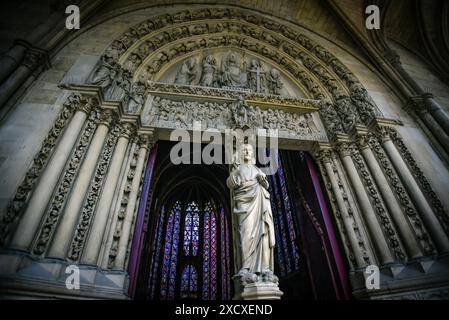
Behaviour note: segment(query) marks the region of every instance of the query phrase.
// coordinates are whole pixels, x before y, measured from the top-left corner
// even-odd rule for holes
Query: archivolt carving
[[[77,175],[78,171],[90,142],[100,117],[100,111],[97,109],[90,113],[89,118],[75,147],[72,152],[69,163],[67,165],[58,187],[48,207],[46,217],[39,233],[33,252],[36,254],[43,254],[47,247],[49,241],[56,227],[58,221],[63,210],[73,183]]]
[[[345,116],[344,131],[354,121],[367,124],[379,112],[374,103],[356,77],[328,51],[303,35],[286,26],[269,19],[236,9],[214,9],[185,10],[171,15],[163,15],[147,20],[132,28],[119,39],[113,42],[106,51],[101,63],[111,65],[118,64],[129,71],[134,72],[134,80],[139,73],[144,80],[153,79],[163,66],[174,58],[187,54],[191,55],[195,50],[219,47],[238,47],[255,53],[273,61],[287,71],[293,79],[299,79],[303,87],[316,99],[331,98],[335,101],[344,99],[340,106],[345,110],[357,110],[359,114],[355,119],[349,119],[349,114]],[[97,73],[105,67],[99,66]],[[142,68],[146,68],[145,72],[141,73]],[[207,85],[208,81],[202,83]]]
[[[348,153],[349,151],[359,172],[359,174],[365,186],[366,191],[371,200],[373,208],[374,208],[385,237],[388,241],[390,247],[399,261],[405,260],[406,256],[402,248],[394,227],[386,210],[374,183],[356,144],[352,144],[344,148],[349,148]]]
[[[449,214],[442,204],[439,198],[433,189],[429,182],[416,162],[416,161],[408,149],[404,142],[402,138],[397,131],[397,130],[391,127],[383,127],[382,131],[390,137],[396,146],[402,157],[407,164],[411,172],[420,186],[421,189],[429,200],[429,202],[432,206],[438,218],[446,233],[449,235]]]
[[[68,255],[69,258],[73,260],[78,260],[86,238],[90,223],[91,223],[98,200],[103,186],[103,182],[110,162],[115,145],[117,141],[120,130],[121,129],[119,125],[115,125],[111,131],[105,144],[93,178],[90,184],[82,210],[78,224],[75,230],[74,237],[72,241]]]
[[[57,119],[42,144],[41,148],[33,160],[32,166],[27,172],[23,181],[17,189],[14,197],[7,209],[7,210],[0,223],[0,244],[4,244],[6,236],[10,233],[10,226],[19,216],[24,208],[35,185],[39,177],[46,165],[54,149],[59,138],[62,134],[66,125],[71,118],[75,110],[79,108],[85,108],[89,109],[92,103],[88,98],[76,93],[72,93],[67,99],[67,101],[63,104],[63,108]]]

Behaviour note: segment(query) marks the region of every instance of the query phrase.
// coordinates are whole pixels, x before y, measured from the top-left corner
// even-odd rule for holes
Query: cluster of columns
[[[356,130],[353,136],[338,137],[332,144],[322,144],[317,151],[316,156],[327,180],[328,188],[331,193],[335,208],[339,214],[341,233],[346,237],[347,251],[353,254],[353,269],[362,268],[369,264],[389,265],[422,258],[428,255],[419,242],[420,235],[415,232],[401,204],[400,200],[380,164],[368,141],[370,132],[366,127],[363,131]],[[386,127],[378,126],[374,130],[375,134],[387,159],[411,201],[423,223],[423,227],[430,236],[429,241],[436,247],[438,254],[449,253],[449,239],[429,202],[389,135]],[[405,259],[400,259],[394,254],[387,234],[382,229],[382,220],[386,217],[379,217],[370,198],[370,192],[378,192],[387,215],[393,225],[392,229],[400,240],[401,247],[405,252]],[[363,172],[357,168],[349,145],[355,146],[362,156],[367,171]],[[375,185],[367,185],[363,183],[362,177],[368,173]],[[346,201],[352,194],[356,202]],[[342,191],[342,185],[348,186],[348,190]],[[368,235],[369,243],[364,243],[368,239],[362,235]],[[342,184],[341,179],[346,179],[346,184]],[[364,222],[357,226],[357,220]],[[357,230],[362,230],[361,234],[357,234]],[[371,251],[366,254],[366,250]]]
[[[45,257],[67,260],[70,248],[85,202],[85,198],[91,184],[95,183],[93,178],[107,140],[110,135],[115,134],[111,130],[113,126],[118,126],[118,136],[106,171],[102,180],[102,188],[97,200],[81,255],[79,259],[81,263],[92,265],[102,265],[102,252],[107,251],[106,244],[111,242],[106,238],[114,236],[108,230],[113,229],[116,217],[113,204],[118,194],[117,189],[122,183],[119,179],[126,179],[129,168],[129,158],[134,157],[134,148],[138,145],[137,163],[134,173],[123,225],[114,269],[125,270],[125,265],[130,239],[133,233],[132,228],[136,213],[142,175],[145,169],[145,162],[148,156],[151,140],[150,134],[138,134],[133,123],[119,121],[115,110],[105,108],[96,104],[97,98],[89,98],[79,106],[68,123],[50,158],[46,167],[33,191],[23,214],[8,245],[9,248],[27,252],[31,252],[42,227],[42,223],[48,213],[48,204],[55,195],[54,191],[62,182],[61,177],[67,169],[67,164],[80,137],[84,130],[86,122],[91,112],[99,112],[98,122],[92,137],[83,157],[72,185],[68,186],[69,190],[66,202],[60,207],[59,218],[53,234],[49,241]]]
[[[14,103],[8,103],[12,96],[17,96],[24,91],[28,86],[36,80],[40,73],[44,71],[50,64],[49,62],[52,50],[67,37],[71,31],[64,27],[65,23],[65,7],[63,3],[55,9],[53,7],[52,13],[37,25],[23,38],[15,40],[12,45],[0,58],[0,119],[6,115]],[[97,8],[103,4],[106,0],[94,0],[92,1],[85,1],[80,4],[81,18],[84,21],[94,13]],[[54,30],[60,30],[55,36]]]

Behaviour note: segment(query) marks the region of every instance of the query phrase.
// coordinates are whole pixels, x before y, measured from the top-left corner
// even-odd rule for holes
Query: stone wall
[[[83,80],[90,74],[97,60],[111,42],[117,38],[131,26],[158,14],[179,11],[183,6],[175,6],[148,8],[114,17],[87,30],[81,28],[77,37],[54,55],[51,61],[51,68],[42,73],[38,79],[28,90],[18,103],[16,109],[3,125],[1,138],[5,141],[4,146],[0,151],[0,174],[8,177],[2,184],[0,192],[0,209],[4,206],[12,196],[17,186],[20,182],[33,156],[60,109],[60,102],[65,93],[56,86],[62,82],[75,79]],[[449,199],[444,195],[449,181],[449,171],[440,159],[426,137],[413,120],[401,107],[392,90],[381,79],[373,68],[358,53],[358,49],[344,35],[336,40],[324,38],[300,27],[300,31],[327,49],[341,60],[356,76],[367,89],[377,105],[385,116],[394,119],[399,119],[405,124],[400,129],[406,143],[409,147],[438,193],[445,205],[449,207]],[[419,78],[424,82],[429,73],[419,61],[410,59],[410,54],[404,54],[404,62],[419,82]],[[443,105],[448,101],[447,92],[437,80],[433,80],[431,84],[435,94]],[[29,110],[29,114],[33,114],[31,129],[21,115],[25,109]],[[15,169],[14,175],[8,175],[14,162],[20,164]],[[39,115],[34,114],[39,107]],[[318,28],[322,34],[325,30]],[[196,5],[190,9],[202,6]],[[344,45],[341,40],[347,41]],[[12,131],[5,128],[14,128]],[[25,146],[23,141],[27,141]]]

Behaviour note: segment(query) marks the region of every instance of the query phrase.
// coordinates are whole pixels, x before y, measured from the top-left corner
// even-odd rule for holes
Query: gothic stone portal
[[[229,191],[225,183],[230,171],[226,165],[173,165],[166,156],[175,143],[166,141],[158,141],[158,154],[154,168],[154,178],[151,189],[152,199],[146,208],[150,221],[141,260],[140,272],[138,276],[136,298],[161,299],[201,299],[208,300],[236,298],[240,295],[239,282],[232,282],[232,276],[237,273],[238,231],[230,205]],[[280,287],[285,293],[282,299],[338,299],[343,295],[344,280],[336,267],[336,263],[327,234],[318,233],[316,227],[326,230],[322,208],[326,203],[320,202],[316,188],[321,192],[321,185],[314,185],[313,179],[317,177],[317,169],[307,152],[281,151],[279,155],[280,167],[276,175],[268,176],[270,202],[273,212],[273,230],[276,240],[276,246],[273,252],[274,266],[273,271],[279,276]]]

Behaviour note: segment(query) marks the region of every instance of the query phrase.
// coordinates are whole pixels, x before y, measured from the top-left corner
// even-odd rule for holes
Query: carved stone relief
[[[15,195],[2,218],[0,225],[0,244],[4,244],[5,238],[10,232],[10,225],[17,219],[24,208],[35,185],[39,177],[46,165],[54,149],[59,138],[62,134],[66,125],[77,108],[85,108],[89,109],[94,102],[76,93],[72,93],[64,104],[61,112],[47,136],[43,142],[40,150],[34,158],[32,165],[26,174],[24,179],[18,188]]]
[[[70,259],[75,261],[79,259],[81,254],[95,209],[103,187],[103,182],[106,175],[107,171],[117,139],[119,134],[120,128],[118,125],[114,125],[108,137],[104,147],[98,164],[86,196],[78,224],[75,230],[74,236],[69,251],[68,256]]]
[[[225,46],[242,48],[266,57],[283,67],[297,79],[316,100],[332,97],[333,101],[344,99],[340,106],[345,111],[343,125],[346,132],[353,122],[368,124],[374,114],[378,115],[379,111],[363,87],[353,74],[327,50],[302,34],[269,19],[238,10],[230,9],[201,9],[193,11],[181,12],[170,15],[162,15],[143,22],[128,31],[118,40],[114,41],[106,51],[105,57],[119,63],[129,72],[141,72],[140,80],[151,80],[163,66],[173,58],[202,48],[206,49]],[[199,67],[195,75],[195,84],[206,86],[228,86],[247,87],[256,92],[270,92],[277,95],[282,87],[282,81],[278,70],[265,68],[256,59],[239,64],[231,53],[226,61],[219,61],[209,54],[201,61],[196,62]],[[192,84],[193,78],[182,76],[188,59],[180,69],[177,83]],[[189,26],[177,26],[178,23],[189,21]],[[357,110],[358,114],[353,118],[350,113],[351,110]],[[127,51],[129,47],[138,48],[131,53]],[[163,26],[167,27],[164,32],[157,31]],[[138,41],[142,41],[141,45],[135,46]],[[161,24],[162,20],[167,25]],[[144,35],[146,40],[141,40]],[[169,48],[169,43],[174,43]],[[161,51],[163,45],[165,50]]]
[[[220,129],[240,127],[267,129],[279,129],[281,135],[282,133],[303,139],[317,140],[324,139],[311,114],[299,114],[271,108],[262,110],[259,106],[255,106],[249,105],[241,96],[235,103],[228,103],[188,101],[183,100],[177,101],[158,96],[154,96],[146,113],[142,114],[142,124],[150,126],[168,128],[182,128],[191,129],[194,121],[201,121],[203,129],[211,128]]]
[[[60,182],[53,197],[48,206],[45,218],[39,234],[36,241],[33,252],[36,254],[43,254],[47,248],[48,243],[55,230],[60,217],[63,213],[64,207],[68,198],[70,191],[75,180],[81,164],[84,158],[98,122],[100,118],[100,114],[99,110],[94,110],[91,114],[71,155],[70,159],[61,178]]]

